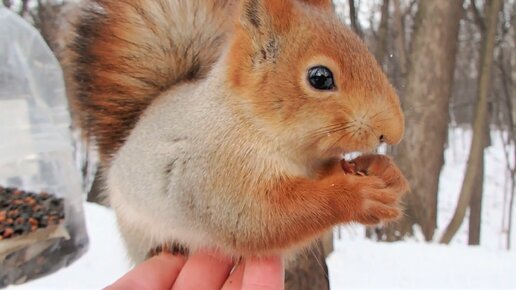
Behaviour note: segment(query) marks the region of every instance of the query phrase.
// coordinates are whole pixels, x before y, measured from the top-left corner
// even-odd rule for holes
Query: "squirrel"
[[[277,254],[284,255],[306,247],[321,234],[337,224],[356,222],[369,225],[395,220],[401,215],[400,198],[408,189],[408,182],[390,157],[370,152],[382,143],[395,144],[401,140],[404,129],[404,119],[398,96],[367,47],[335,14],[331,0],[138,0],[132,1],[90,0],[81,8],[71,49],[72,85],[76,91],[73,102],[87,136],[96,142],[104,175],[108,200],[115,212],[120,231],[131,259],[136,263],[144,260],[152,249],[169,244],[179,245],[190,251],[213,249],[235,258]],[[352,161],[355,170],[368,173],[364,176],[343,171],[343,154],[356,151],[364,153]]]

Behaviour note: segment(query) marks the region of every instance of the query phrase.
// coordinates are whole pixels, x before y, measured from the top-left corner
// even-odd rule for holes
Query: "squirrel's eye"
[[[335,88],[335,86],[332,72],[328,68],[324,66],[316,66],[308,69],[308,80],[311,86],[316,89],[321,90],[331,90]]]

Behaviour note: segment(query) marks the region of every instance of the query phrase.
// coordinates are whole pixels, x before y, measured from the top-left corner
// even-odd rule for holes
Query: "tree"
[[[320,290],[329,290],[328,269],[325,260],[325,258],[322,241],[318,240],[309,249],[297,256],[295,260],[289,263],[288,263],[285,275],[285,290],[311,290],[315,289]]]
[[[453,76],[458,32],[462,9],[462,0],[419,1],[414,32],[411,42],[411,56],[407,72],[406,87],[402,92],[403,98],[403,106],[406,118],[406,129],[404,141],[396,148],[395,157],[401,169],[406,174],[412,189],[403,202],[406,206],[405,217],[387,231],[388,240],[398,239],[411,232],[414,224],[420,225],[426,240],[431,240],[436,226],[437,204],[437,193],[439,181],[439,176],[444,160],[444,149],[447,135],[448,123],[448,107],[453,81]]]
[[[348,0],[349,8],[350,12],[350,16],[351,24],[353,31],[361,38],[363,38],[363,34],[362,29],[360,23],[358,19],[358,15],[357,8],[356,4],[354,0]]]
[[[476,181],[483,165],[486,127],[488,123],[487,112],[488,100],[491,84],[491,73],[493,64],[495,40],[498,18],[498,14],[502,6],[502,0],[494,0],[487,2],[485,30],[486,30],[482,47],[479,80],[479,86],[477,92],[477,102],[475,112],[475,118],[473,126],[473,136],[472,143],[468,159],[467,167],[455,213],[440,240],[441,243],[449,243],[461,225],[472,196],[475,189]]]
[[[393,77],[393,81],[396,88],[401,88],[401,80],[406,77],[407,63],[406,38],[405,35],[406,31],[405,27],[404,14],[401,8],[400,0],[393,0],[394,9],[393,22],[393,30],[394,51],[396,56],[398,60],[397,64],[397,69]]]
[[[514,211],[514,201],[516,193],[516,100],[513,99],[516,94],[516,54],[514,48],[516,44],[516,2],[512,2],[512,5],[504,5],[510,13],[504,14],[502,20],[501,41],[499,49],[498,60],[498,66],[500,74],[499,80],[501,84],[501,93],[497,96],[503,96],[499,105],[503,114],[498,115],[500,124],[507,129],[507,133],[503,139],[504,143],[504,152],[506,160],[510,161],[511,149],[511,143],[512,147],[513,162],[507,162],[506,166],[509,173],[509,189],[504,198],[504,208],[507,213],[502,220],[502,226],[506,235],[506,246],[509,251],[511,247],[512,226]]]
[[[375,57],[378,62],[382,65],[384,59],[387,51],[387,45],[389,29],[389,0],[383,0],[381,7],[381,16],[380,23],[378,29],[378,36],[377,34],[378,41],[376,42],[376,46],[374,52]]]
[[[480,243],[481,224],[482,202],[483,197],[484,171],[484,161],[482,157],[479,166],[479,171],[475,181],[476,182],[469,205],[470,211],[469,220],[468,243],[470,245],[479,245]]]

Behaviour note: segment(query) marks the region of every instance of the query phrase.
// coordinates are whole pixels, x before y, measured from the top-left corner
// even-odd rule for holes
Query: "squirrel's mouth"
[[[358,157],[364,153],[366,152],[360,151],[354,151],[352,152],[343,152],[342,155],[342,159],[346,160],[350,160],[354,159]]]
[[[388,144],[373,138],[373,139],[368,140],[369,142],[350,144],[351,145],[346,144],[341,146],[341,152],[345,155],[353,155],[357,156],[357,154],[372,153],[378,153],[385,154],[387,151]]]
[[[385,154],[387,153],[387,147],[388,145],[384,143],[380,143],[375,147],[371,149],[348,151],[343,150],[341,151],[341,155],[343,160],[351,160],[356,158],[360,156],[361,155],[368,153]]]
[[[321,146],[324,152],[324,155],[330,156],[334,156],[356,155],[366,153],[382,153],[386,152],[386,144],[378,141],[374,138],[367,138],[359,140],[352,140],[342,141],[338,139],[337,140],[333,139],[321,141]]]

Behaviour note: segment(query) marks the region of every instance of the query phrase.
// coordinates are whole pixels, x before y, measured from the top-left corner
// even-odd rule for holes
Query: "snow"
[[[482,219],[481,246],[467,246],[467,226],[466,222],[449,246],[440,245],[436,242],[442,233],[453,213],[460,189],[469,148],[470,133],[466,130],[453,130],[449,139],[452,146],[445,151],[446,164],[441,175],[438,224],[434,243],[423,243],[419,235],[406,241],[393,243],[377,243],[364,239],[364,228],[359,225],[348,225],[336,230],[335,250],[327,259],[332,290],[351,289],[516,289],[516,251],[505,250],[506,226],[502,221],[506,210],[503,205],[508,175],[504,175],[506,165],[499,133],[493,133],[493,146],[486,150],[486,172]],[[122,243],[117,231],[113,212],[96,204],[85,203],[85,213],[91,242],[89,251],[80,259],[69,267],[54,274],[23,285],[9,287],[10,290],[39,289],[99,289],[113,282],[130,268]],[[513,230],[513,242],[516,237]]]
[[[493,249],[506,249],[506,236],[507,232],[502,221],[507,213],[503,208],[504,196],[508,192],[509,178],[506,168],[506,158],[504,154],[500,131],[493,131],[491,135],[492,146],[488,147],[485,152],[485,164],[484,197],[482,207],[481,242],[482,247]],[[451,130],[449,137],[451,147],[445,151],[445,156],[446,164],[441,173],[440,180],[438,208],[438,228],[434,236],[435,239],[440,238],[444,230],[452,217],[457,202],[463,179],[469,151],[469,145],[471,138],[471,131],[467,130]],[[467,244],[468,236],[468,230],[467,215],[461,228],[455,237],[453,242],[460,244]],[[509,161],[514,161],[514,156],[510,155]],[[514,149],[510,150],[514,155]]]
[[[359,240],[336,243],[336,252],[328,258],[329,274],[332,290],[349,289],[512,289],[516,288],[516,252],[493,251],[477,247],[468,247],[455,245],[449,246],[411,242],[383,243],[377,243],[370,241]]]

